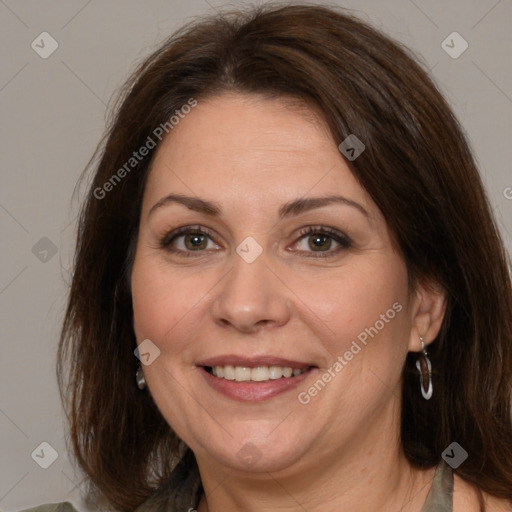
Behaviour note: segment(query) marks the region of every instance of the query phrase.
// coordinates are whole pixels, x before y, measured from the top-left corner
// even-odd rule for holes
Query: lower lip
[[[295,388],[309,376],[314,370],[314,368],[310,368],[300,375],[293,377],[276,379],[263,382],[245,381],[240,382],[216,377],[208,372],[204,367],[199,367],[200,370],[207,383],[215,390],[232,399],[247,402],[258,402],[266,400],[291,390]]]

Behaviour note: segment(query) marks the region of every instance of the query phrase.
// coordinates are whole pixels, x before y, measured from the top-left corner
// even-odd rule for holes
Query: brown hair
[[[224,14],[189,24],[167,41],[137,69],[123,91],[104,144],[98,148],[94,179],[81,211],[72,283],[60,344],[58,373],[70,424],[70,438],[77,461],[96,488],[119,510],[131,511],[168,478],[181,444],[158,410],[149,393],[142,393],[135,387],[135,342],[129,281],[145,182],[154,149],[100,199],[97,192],[146,142],[149,135],[192,98],[197,100],[227,91],[295,98],[313,104],[325,118],[335,141],[342,142],[349,134],[355,134],[367,147],[350,168],[383,213],[404,256],[412,283],[427,277],[443,287],[447,295],[447,312],[439,335],[429,348],[433,369],[434,396],[428,402],[421,398],[414,354],[408,356],[403,370],[402,447],[411,464],[427,468],[438,463],[445,448],[455,440],[470,454],[456,473],[485,492],[512,500],[512,292],[506,256],[480,178],[463,132],[444,99],[410,52],[344,11],[314,5],[265,6],[245,13]]]

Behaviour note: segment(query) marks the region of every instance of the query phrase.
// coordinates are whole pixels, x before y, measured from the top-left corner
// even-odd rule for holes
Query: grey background
[[[62,416],[55,376],[55,354],[64,308],[74,241],[76,212],[84,190],[71,200],[76,181],[101,138],[105,124],[106,107],[114,91],[121,86],[134,66],[168,35],[193,17],[211,13],[227,4],[216,0],[84,1],[30,1],[0,0],[0,29],[2,66],[0,75],[1,157],[0,220],[2,251],[0,283],[2,363],[0,371],[0,510],[14,510],[49,501],[72,499],[79,507],[79,478],[66,454]],[[512,10],[511,0],[356,0],[338,2],[418,52],[466,129],[476,156],[508,249],[512,248],[512,176],[510,171],[512,122],[512,74],[510,69]],[[470,46],[457,60],[449,56],[440,45],[453,30],[459,32]],[[48,31],[60,46],[51,56],[43,60],[30,46],[42,31]],[[30,455],[45,440],[58,452],[58,459],[47,469],[42,469]],[[240,2],[228,5],[235,7],[249,4]],[[56,254],[52,255],[51,244],[55,246]]]

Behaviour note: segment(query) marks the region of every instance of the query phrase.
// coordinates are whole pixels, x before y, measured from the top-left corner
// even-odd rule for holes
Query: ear
[[[421,346],[420,337],[423,341],[426,346],[434,340],[438,334],[444,318],[446,307],[446,292],[440,285],[429,280],[425,280],[418,283],[413,293],[411,312],[411,330],[409,342],[409,351],[418,352],[421,350]]]

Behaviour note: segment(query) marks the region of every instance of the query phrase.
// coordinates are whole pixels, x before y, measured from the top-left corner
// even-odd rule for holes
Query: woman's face
[[[381,212],[354,177],[325,126],[311,111],[261,97],[227,94],[199,102],[159,145],[145,189],[132,282],[135,333],[139,344],[147,339],[141,351],[151,363],[143,366],[150,393],[169,425],[193,449],[200,464],[215,464],[241,471],[288,471],[305,469],[355,454],[369,436],[398,440],[401,370],[408,349],[419,349],[417,294],[409,294],[405,262],[395,248]]]

